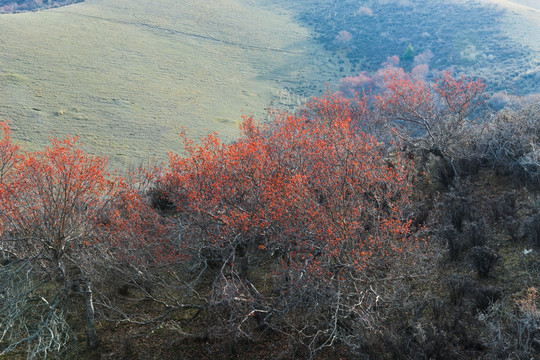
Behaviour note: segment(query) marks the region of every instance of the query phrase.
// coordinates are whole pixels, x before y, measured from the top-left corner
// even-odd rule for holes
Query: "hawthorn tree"
[[[79,148],[77,138],[53,139],[50,147],[34,153],[23,153],[11,142],[9,128],[4,124],[0,148],[0,251],[3,261],[0,271],[0,355],[25,346],[28,358],[65,355],[75,335],[72,328],[81,326],[69,313],[80,312],[78,298],[82,299],[82,319],[86,326],[88,348],[96,348],[99,344],[95,323],[96,305],[103,317],[115,321],[128,321],[139,324],[164,321],[173,311],[189,308],[202,309],[201,305],[180,303],[184,299],[176,294],[180,288],[190,290],[191,284],[184,284],[174,266],[181,259],[182,246],[171,239],[169,222],[154,210],[145,194],[159,167],[149,167],[127,177],[111,176],[106,169],[106,159],[88,155]],[[117,286],[130,286],[137,291],[134,300],[153,300],[163,312],[153,317],[143,314],[132,314],[123,310],[118,298]],[[124,294],[123,302],[131,299]]]
[[[196,269],[186,256],[185,249],[190,240],[185,237],[182,224],[173,222],[175,215],[167,212],[170,208],[157,181],[161,179],[163,168],[159,165],[146,166],[128,174],[121,184],[121,190],[109,201],[106,222],[100,228],[101,242],[97,245],[101,250],[105,244],[108,251],[100,251],[106,274],[106,281],[101,281],[96,302],[102,310],[104,319],[117,323],[130,323],[136,325],[160,324],[168,320],[174,313],[194,311],[198,313],[206,308],[208,300],[199,294],[196,289],[200,282],[200,277],[205,269]],[[142,301],[153,304],[151,313],[139,311],[138,304]],[[124,306],[130,303],[136,306]]]
[[[16,334],[16,327],[6,325],[3,334],[13,336],[8,350],[22,342],[42,341],[39,333],[56,326],[56,317],[61,313],[70,294],[79,294],[84,299],[88,346],[92,348],[99,345],[95,327],[91,269],[87,266],[94,255],[92,245],[98,241],[99,219],[103,217],[108,201],[118,189],[118,181],[109,179],[105,169],[106,161],[101,158],[89,156],[77,148],[77,138],[68,138],[64,140],[52,139],[52,146],[42,151],[22,155],[14,167],[13,175],[0,184],[0,208],[2,251],[11,255],[14,262],[25,262],[40,288],[54,287],[54,295],[51,302],[35,288],[31,293],[36,295],[29,301],[27,309],[18,309],[22,312],[33,310],[31,302],[36,301],[45,307],[47,315],[42,315],[41,323],[36,329],[22,323],[18,324],[19,330],[27,329],[26,335]],[[47,353],[50,349],[43,347],[35,351]],[[15,314],[14,323],[23,319]]]
[[[7,123],[8,122],[0,122],[0,127],[2,131],[2,136],[0,142],[0,186],[6,182],[10,180],[10,176],[14,171],[15,165],[18,161],[20,157],[19,150],[18,146],[11,141],[11,131]],[[0,218],[0,230],[2,226],[2,218]],[[2,253],[1,255],[4,257],[8,254]]]
[[[383,157],[382,145],[373,137],[359,131],[351,114],[362,114],[358,109],[351,109],[349,101],[338,96],[328,96],[315,100],[295,114],[281,114],[269,125],[256,125],[252,118],[244,118],[241,138],[233,144],[222,144],[216,135],[207,136],[199,145],[185,138],[187,157],[171,154],[169,171],[164,178],[164,187],[169,190],[169,199],[176,204],[189,241],[187,247],[216,269],[210,300],[211,306],[218,309],[218,317],[222,317],[226,332],[235,336],[250,336],[253,326],[269,326],[286,332],[307,348],[311,355],[339,340],[354,344],[362,336],[352,330],[369,320],[378,297],[376,291],[368,285],[376,278],[382,278],[398,271],[396,264],[407,264],[406,258],[417,250],[420,241],[410,234],[410,224],[402,213],[408,205],[411,188],[407,162],[398,152],[390,159]],[[262,266],[267,275],[259,274]]]
[[[385,91],[377,95],[374,102],[376,111],[382,124],[398,130],[394,132],[403,144],[422,152],[432,154],[450,164],[455,175],[457,172],[454,162],[460,154],[460,150],[467,140],[468,126],[472,121],[477,112],[485,105],[486,97],[484,92],[485,84],[480,80],[474,80],[463,76],[458,79],[454,78],[449,72],[445,72],[432,82],[406,74],[397,75],[390,72],[385,77],[384,85]]]
[[[108,286],[102,280],[109,272],[121,269],[129,277],[154,264],[163,264],[176,256],[167,242],[167,227],[160,216],[147,204],[132,182],[120,177],[113,177],[106,170],[106,159],[88,155],[78,147],[77,138],[52,139],[52,145],[42,151],[19,154],[17,146],[11,143],[9,128],[4,124],[3,138],[0,144],[2,151],[0,167],[0,251],[8,264],[0,269],[3,276],[0,329],[0,341],[8,344],[0,348],[0,353],[6,353],[26,343],[28,357],[45,356],[49,353],[62,353],[72,337],[67,316],[73,309],[73,295],[83,298],[88,348],[96,348],[99,343],[95,325],[95,307],[94,284],[99,282],[99,304],[103,306],[103,296]]]

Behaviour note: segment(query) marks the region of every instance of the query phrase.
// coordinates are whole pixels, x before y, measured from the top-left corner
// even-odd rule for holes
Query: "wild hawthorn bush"
[[[163,263],[175,253],[164,250],[164,227],[157,216],[133,187],[124,179],[112,176],[107,172],[105,159],[88,155],[79,148],[76,138],[52,139],[51,146],[34,153],[23,153],[11,142],[9,128],[3,123],[3,135],[0,145],[0,250],[5,264],[0,269],[0,344],[0,355],[22,346],[27,345],[29,358],[62,354],[73,337],[72,323],[67,321],[67,314],[74,309],[73,297],[82,299],[83,312],[82,323],[86,324],[88,346],[93,348],[99,345],[95,325],[95,286],[110,269],[116,269],[122,264],[129,264],[133,274],[140,263]]]
[[[0,184],[0,234],[2,238],[1,249],[4,256],[8,254],[13,262],[26,262],[28,270],[42,279],[40,285],[51,283],[57,294],[52,303],[42,296],[34,306],[29,299],[5,298],[4,305],[14,301],[28,302],[28,308],[21,306],[15,312],[4,314],[4,320],[13,317],[11,323],[3,322],[4,334],[9,334],[12,345],[26,342],[38,344],[32,355],[58,350],[64,345],[61,340],[66,335],[55,330],[47,331],[43,329],[56,328],[58,314],[64,313],[63,304],[66,297],[75,287],[84,298],[86,305],[87,339],[90,347],[96,347],[98,343],[94,325],[94,312],[90,278],[86,268],[82,266],[85,257],[93,257],[91,246],[97,240],[95,219],[100,216],[109,198],[116,190],[116,182],[107,180],[104,160],[87,156],[76,145],[76,139],[69,138],[64,140],[52,139],[52,146],[35,153],[21,154],[10,167],[10,176],[5,176]],[[21,314],[37,305],[43,305],[43,316],[40,326],[34,328],[25,323]],[[10,140],[4,135],[4,141]],[[49,342],[48,346],[41,344]]]
[[[442,161],[442,165],[449,167],[449,178],[459,174],[456,165],[456,160],[470,160],[472,154],[470,149],[472,129],[486,103],[485,85],[482,80],[465,77],[455,78],[449,72],[445,72],[431,81],[405,73],[396,73],[389,71],[386,75],[384,80],[383,91],[375,96],[373,101],[375,113],[379,119],[381,126],[385,125],[390,128],[395,128],[399,131],[393,133],[399,142],[424,156],[431,154]]]
[[[217,273],[211,293],[211,303],[229,309],[220,313],[234,334],[249,335],[250,324],[278,327],[292,333],[312,353],[341,339],[360,336],[351,331],[356,325],[344,325],[348,321],[356,324],[368,318],[362,314],[369,312],[377,295],[365,287],[374,279],[401,271],[395,266],[406,263],[406,254],[416,251],[419,241],[410,233],[410,223],[404,219],[403,211],[409,204],[411,184],[407,169],[409,165],[398,152],[384,158],[381,144],[373,137],[357,130],[348,99],[330,95],[314,100],[296,114],[283,114],[267,125],[256,125],[252,118],[245,118],[242,127],[242,136],[233,144],[222,144],[216,135],[209,135],[198,145],[186,138],[185,145],[187,156],[171,154],[169,171],[164,180],[170,198],[177,206],[189,247],[197,254],[205,253],[205,261],[216,264]]]

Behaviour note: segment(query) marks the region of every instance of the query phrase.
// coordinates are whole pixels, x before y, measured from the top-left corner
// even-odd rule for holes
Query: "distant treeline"
[[[0,14],[5,13],[11,13],[29,11],[45,8],[57,7],[67,5],[84,1],[85,0],[0,0]]]

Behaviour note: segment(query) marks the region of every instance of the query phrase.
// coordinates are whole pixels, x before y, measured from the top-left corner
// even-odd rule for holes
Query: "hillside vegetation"
[[[143,168],[125,178],[108,175],[104,160],[82,153],[75,139],[53,140],[51,146],[36,152],[25,152],[11,141],[8,124],[3,124],[0,165],[1,287],[0,354],[33,358],[101,358],[105,355],[114,358],[328,358],[423,359],[534,358],[540,349],[540,314],[537,296],[540,223],[539,209],[540,159],[537,144],[540,139],[540,109],[534,103],[494,112],[486,109],[483,82],[446,73],[432,82],[389,71],[385,78],[385,91],[369,93],[352,99],[329,93],[292,113],[277,114],[269,124],[256,124],[250,116],[244,119],[241,137],[229,145],[213,134],[196,143],[183,134],[186,157],[171,153],[168,165]],[[86,348],[75,339],[86,339]]]
[[[527,14],[510,22],[506,12],[502,8],[475,1],[385,0],[374,0],[361,2],[350,0],[277,2],[289,9],[304,23],[312,27],[319,41],[338,58],[328,61],[337,61],[344,75],[355,76],[363,72],[374,73],[386,59],[395,55],[402,57],[410,43],[414,52],[407,62],[408,70],[419,64],[427,64],[432,70],[439,71],[449,70],[482,78],[489,86],[490,93],[501,91],[521,95],[540,92],[540,50],[538,46],[538,16],[534,16],[530,31],[524,31],[518,22],[529,24]],[[420,55],[416,60],[414,55]]]
[[[260,2],[233,0],[194,1],[90,0],[49,11],[1,15],[0,108],[13,119],[0,124],[0,358],[5,359],[462,359],[539,359],[540,353],[540,115],[535,50],[516,43],[498,28],[477,26],[484,20],[499,21],[504,13],[475,3],[410,0]],[[318,35],[318,45],[292,19],[306,22]],[[144,161],[145,165],[127,170],[124,165]],[[248,116],[235,116],[248,103]]]

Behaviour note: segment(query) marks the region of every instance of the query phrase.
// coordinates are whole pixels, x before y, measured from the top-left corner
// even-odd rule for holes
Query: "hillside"
[[[316,32],[318,41],[336,56],[338,64],[344,76],[354,76],[362,72],[373,73],[380,69],[382,63],[392,56],[402,56],[410,43],[416,55],[425,55],[414,62],[410,59],[407,70],[418,64],[426,64],[434,71],[451,70],[457,73],[480,77],[487,82],[491,93],[502,91],[517,95],[540,92],[540,50],[538,46],[539,22],[538,12],[533,8],[523,9],[524,5],[513,5],[509,8],[493,6],[493,1],[441,1],[418,0],[396,1],[370,1],[360,4],[356,1],[318,1],[276,2],[289,9],[303,22]],[[346,41],[337,41],[341,31],[351,35]]]
[[[402,56],[409,43],[433,73],[450,68],[455,72],[483,78],[488,82],[491,94],[501,91],[514,95],[538,92],[539,49],[525,45],[539,43],[515,31],[515,37],[510,37],[514,25],[500,9],[456,2],[442,4],[420,0],[404,2],[373,1],[362,7],[353,1],[326,2],[308,1],[288,2],[219,0],[201,7],[200,2],[160,0],[111,1],[94,0],[37,13],[22,13],[0,17],[2,51],[0,55],[0,117],[10,120],[16,139],[35,149],[46,144],[52,132],[59,136],[70,134],[83,137],[83,148],[94,154],[108,156],[113,163],[127,167],[156,158],[164,160],[169,149],[166,144],[178,149],[182,145],[177,135],[183,125],[196,137],[216,130],[227,140],[238,135],[238,120],[242,113],[265,117],[267,107],[290,108],[326,90],[326,82],[334,89],[341,78],[376,73],[389,56]],[[349,32],[351,39],[346,44],[335,40],[341,31]],[[410,61],[401,64],[408,72],[415,64]],[[477,28],[475,21],[486,25]],[[501,103],[501,95],[494,102]]]
[[[169,149],[182,147],[178,134],[183,126],[196,137],[217,130],[225,139],[233,139],[238,133],[238,120],[242,114],[264,115],[268,106],[296,106],[299,100],[325,91],[325,81],[336,82],[338,76],[336,67],[327,63],[324,49],[311,40],[309,32],[287,14],[273,12],[263,8],[256,1],[214,0],[210,3],[196,1],[148,0],[93,0],[41,12],[0,15],[2,50],[0,56],[0,117],[10,120],[16,139],[35,149],[45,145],[53,131],[57,136],[74,135],[81,136],[85,150],[97,155],[107,155],[114,164],[130,167],[155,158],[166,160]],[[292,91],[300,88],[304,89],[303,94]]]
[[[529,0],[485,1],[373,0],[209,0],[89,0],[44,11],[0,15],[0,115],[10,118],[0,122],[0,359],[57,359],[76,360],[224,359],[525,360],[540,358],[540,64],[536,14]]]
[[[537,104],[520,104],[496,112],[486,107],[483,81],[445,75],[430,82],[406,73],[399,77],[389,75],[384,79],[386,91],[349,99],[329,92],[292,113],[278,113],[265,125],[245,117],[240,138],[225,144],[214,134],[196,141],[184,135],[185,153],[172,153],[166,168],[154,163],[125,177],[110,176],[104,160],[81,151],[75,138],[52,139],[49,147],[29,154],[12,141],[9,126],[3,122],[0,143],[0,316],[0,354],[8,357],[54,358],[199,359],[334,359],[338,358],[411,359],[532,359],[540,354],[539,266],[540,232],[540,154],[536,145],[540,139],[540,110]]]

